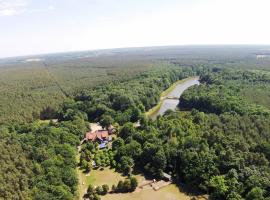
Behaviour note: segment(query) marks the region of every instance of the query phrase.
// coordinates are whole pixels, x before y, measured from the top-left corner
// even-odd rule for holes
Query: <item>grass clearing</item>
[[[85,181],[86,185],[92,184],[94,186],[98,186],[104,184],[105,184],[109,185],[110,189],[113,184],[117,184],[119,180],[122,180],[126,178],[120,174],[121,173],[115,172],[113,169],[105,168],[102,170],[92,170],[89,175],[90,176],[85,176]]]
[[[130,193],[122,193],[108,194],[104,196],[101,196],[101,200],[153,200],[151,199],[160,200],[190,200],[192,197],[180,190],[175,184],[171,184],[155,192],[151,186],[146,186],[142,189],[138,187],[134,192]],[[109,185],[110,189],[113,184],[117,185],[119,180],[123,180],[127,177],[122,176],[120,173],[116,172],[112,169],[108,168],[104,168],[103,170],[93,170],[88,174],[83,173],[79,170],[81,176],[82,186],[81,191],[86,192],[88,185],[91,184],[94,186],[100,186],[104,184]],[[139,186],[146,181],[145,177],[139,173],[138,175],[133,175],[137,178]],[[203,199],[202,197],[197,199]]]
[[[102,169],[104,170],[97,169],[99,170],[91,170],[91,172],[86,174],[87,173],[83,173],[82,170],[81,170],[77,168],[77,170],[79,178],[79,187],[80,199],[82,199],[83,194],[85,194],[89,185],[98,186],[102,186],[100,185],[106,184],[108,185],[110,189],[113,184],[117,184],[119,180],[123,180],[126,178],[119,173],[114,171],[114,169],[106,168]]]
[[[152,187],[148,186],[147,186],[142,189],[134,191],[136,192],[121,194],[109,194],[105,196],[102,196],[101,200],[154,200],[190,200],[191,198],[191,196],[189,196],[186,194],[180,191],[178,187],[176,185],[172,184],[170,185],[165,187],[157,191],[154,191]]]

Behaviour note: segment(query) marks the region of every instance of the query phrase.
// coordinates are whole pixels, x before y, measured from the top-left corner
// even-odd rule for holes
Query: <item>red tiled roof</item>
[[[85,138],[88,140],[94,140],[96,137],[96,132],[91,133],[93,132],[87,132]]]
[[[89,140],[94,141],[98,138],[101,140],[107,138],[109,135],[108,131],[104,130],[97,130],[99,131],[91,132],[87,132],[85,136],[86,140]]]
[[[101,132],[101,135],[104,139],[104,137],[108,137],[108,131],[101,131],[99,133]]]

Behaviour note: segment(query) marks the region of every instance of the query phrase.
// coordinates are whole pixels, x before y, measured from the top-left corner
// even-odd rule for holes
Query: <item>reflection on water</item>
[[[185,90],[194,85],[199,85],[199,77],[195,77],[188,79],[184,82],[180,82],[165,98],[162,102],[162,103],[159,110],[153,114],[151,116],[152,119],[157,119],[155,118],[159,115],[163,115],[168,109],[174,110],[176,109],[178,104],[179,104],[179,99],[181,95]]]

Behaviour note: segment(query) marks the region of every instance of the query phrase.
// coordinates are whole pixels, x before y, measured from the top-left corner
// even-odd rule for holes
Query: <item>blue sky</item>
[[[269,11],[270,4],[268,0],[14,0],[13,0],[0,0],[0,57],[69,51],[140,46],[178,45],[199,44],[270,44]]]

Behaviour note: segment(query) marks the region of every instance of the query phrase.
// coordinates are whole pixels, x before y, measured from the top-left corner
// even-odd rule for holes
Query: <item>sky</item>
[[[14,56],[40,54],[46,53],[113,48],[130,47],[178,45],[223,44],[270,44],[270,1],[268,0],[0,0],[0,58]]]

